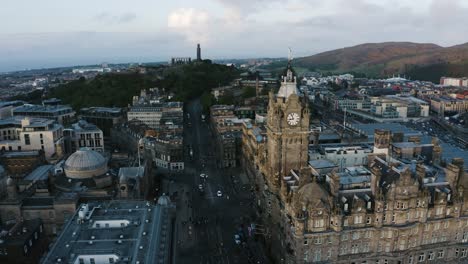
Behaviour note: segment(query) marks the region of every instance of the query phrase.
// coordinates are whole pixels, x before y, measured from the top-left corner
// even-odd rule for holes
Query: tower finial
[[[288,49],[289,50],[288,53],[288,62],[291,62],[293,59],[292,50],[289,46]]]

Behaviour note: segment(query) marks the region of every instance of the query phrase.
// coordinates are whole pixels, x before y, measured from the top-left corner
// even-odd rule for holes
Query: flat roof
[[[115,263],[128,259],[133,263],[170,263],[170,253],[172,245],[172,239],[171,206],[165,205],[154,205],[148,202],[142,201],[116,200],[104,202],[90,202],[86,211],[82,205],[64,227],[48,254],[43,259],[42,264],[55,264],[59,258],[64,263],[72,263],[82,255],[100,255],[115,254],[118,258]]]
[[[371,143],[374,141],[374,133],[375,129],[380,129],[389,130],[393,133],[403,133],[406,141],[409,136],[419,136],[421,140],[421,145],[427,144],[431,144],[432,140],[432,137],[398,123],[373,123],[371,124],[352,124],[351,126],[359,130],[365,134],[368,138],[368,142]],[[442,147],[442,159],[445,159],[450,162],[454,158],[462,158],[467,165],[468,163],[468,151],[463,150],[457,147],[451,145],[445,142],[439,138],[440,144]],[[465,166],[466,170],[468,170],[468,166]]]
[[[29,105],[24,105],[16,107],[13,111],[14,112],[35,112],[52,113],[56,113],[62,111],[67,111],[71,112],[73,111],[71,107],[66,105],[33,105],[27,104]]]
[[[31,181],[43,181],[48,179],[49,173],[55,167],[52,165],[43,165],[36,168],[36,169],[27,175],[24,179],[24,180]]]
[[[319,159],[315,160],[309,160],[309,165],[314,168],[316,169],[320,169],[329,168],[338,167],[333,162],[327,159]]]

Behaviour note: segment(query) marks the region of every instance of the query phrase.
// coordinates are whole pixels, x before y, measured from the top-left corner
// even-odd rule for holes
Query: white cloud
[[[169,14],[167,22],[169,29],[182,34],[186,37],[188,41],[192,42],[196,42],[200,41],[207,42],[209,41],[210,29],[213,18],[205,11],[192,8],[182,8],[174,11]]]

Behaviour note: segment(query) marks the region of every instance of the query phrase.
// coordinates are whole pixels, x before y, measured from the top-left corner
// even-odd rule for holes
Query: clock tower
[[[281,86],[276,96],[270,91],[266,126],[267,134],[267,154],[268,178],[269,184],[275,187],[280,187],[282,177],[290,174],[291,169],[298,170],[307,166],[308,162],[309,126],[309,110],[305,97],[298,92],[296,78],[293,74],[291,66],[291,57],[288,62],[286,77],[282,76]]]

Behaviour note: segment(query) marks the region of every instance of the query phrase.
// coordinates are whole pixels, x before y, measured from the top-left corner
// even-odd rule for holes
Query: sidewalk
[[[172,201],[176,203],[176,214],[175,227],[177,231],[176,234],[175,241],[177,244],[177,248],[182,249],[188,248],[193,246],[194,240],[194,232],[193,227],[190,222],[192,218],[192,210],[189,206],[191,202],[191,197],[187,195],[187,191],[189,191],[189,187],[187,185],[174,182],[169,179],[164,179],[162,185],[162,191],[170,195]],[[178,193],[176,197],[174,197],[174,193]]]

